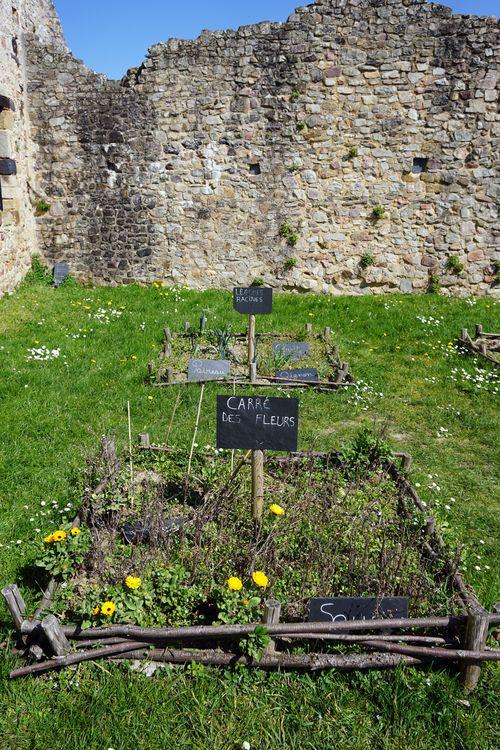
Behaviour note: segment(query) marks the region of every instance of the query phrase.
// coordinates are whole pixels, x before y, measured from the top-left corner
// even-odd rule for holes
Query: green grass
[[[231,750],[248,741],[254,750],[304,750],[340,746],[344,749],[474,750],[495,748],[495,669],[485,668],[479,689],[464,702],[459,683],[452,673],[411,670],[363,675],[329,674],[314,676],[248,674],[195,669],[166,671],[150,680],[114,665],[86,665],[50,678],[9,683],[6,678],[14,659],[0,653],[0,749],[30,750],[114,750],[158,749]],[[238,329],[246,322],[231,310],[231,296],[223,292],[167,292],[159,288],[136,287],[84,289],[71,282],[56,290],[42,284],[25,284],[15,295],[0,299],[0,584],[20,582],[31,608],[39,579],[32,572],[34,528],[52,529],[54,513],[40,517],[52,503],[79,502],[86,458],[96,451],[102,433],[115,432],[120,449],[127,444],[126,403],[130,400],[134,433],[149,431],[154,441],[164,441],[176,393],[144,385],[147,362],[159,352],[163,326],[180,327],[188,318],[194,326],[206,307],[211,326],[229,322]],[[337,448],[363,424],[387,427],[394,448],[411,452],[414,462],[411,477],[450,541],[462,547],[467,580],[473,584],[487,607],[498,598],[498,459],[498,396],[451,378],[453,367],[472,373],[481,363],[446,348],[462,328],[481,322],[486,330],[498,330],[498,306],[491,300],[479,300],[473,305],[439,296],[338,298],[276,294],[274,315],[257,319],[258,330],[289,330],[299,334],[307,321],[319,329],[331,325],[343,358],[350,362],[355,377],[370,386],[355,399],[353,391],[334,394],[301,393],[300,449]],[[197,385],[184,387],[170,443],[183,446],[191,438],[200,389]],[[215,441],[215,396],[221,386],[207,385],[198,440],[200,447]],[[26,362],[29,347],[61,348],[60,358],[46,362]],[[100,306],[125,310],[106,326],[86,317]],[[423,324],[416,316],[432,317],[440,319],[438,326]],[[86,338],[70,338],[86,327]],[[2,608],[3,627],[8,628],[7,612]]]

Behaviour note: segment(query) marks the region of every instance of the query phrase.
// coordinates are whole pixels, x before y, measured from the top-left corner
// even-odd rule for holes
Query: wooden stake
[[[9,585],[2,589],[2,595],[14,621],[17,630],[20,630],[23,622],[26,609],[24,601],[16,584]]]
[[[483,652],[488,636],[489,618],[489,613],[480,606],[471,606],[469,610],[466,629],[464,648],[469,651],[476,652]],[[473,691],[477,686],[481,670],[480,661],[472,661],[462,667],[461,672],[462,680],[464,687],[467,692]]]
[[[204,393],[205,384],[203,383],[201,387],[200,397],[199,401],[197,414],[194,432],[191,447],[189,458],[187,474],[186,481],[186,490],[187,488],[187,482],[188,482],[191,470],[192,458],[198,429],[201,411],[202,402]]]
[[[264,617],[263,622],[266,626],[279,624],[281,612],[281,604],[278,600],[270,599],[265,601]],[[276,645],[274,640],[272,640],[265,651],[265,655],[271,655],[276,653]]]
[[[145,449],[149,449],[151,444],[150,443],[150,438],[149,433],[144,432],[139,434],[139,439],[140,447]]]
[[[49,644],[54,656],[60,657],[64,656],[71,651],[71,646],[62,629],[58,620],[54,615],[50,614],[43,619],[41,623],[41,627]]]
[[[256,383],[257,381],[257,366],[256,362],[252,362],[249,367],[250,367],[250,382],[252,383]]]
[[[131,480],[132,482],[134,477],[133,472],[132,444],[132,435],[131,418],[130,403],[128,400],[127,404],[128,424],[129,450],[129,460]]]
[[[252,450],[252,513],[256,529],[262,523],[264,491],[264,452],[261,450]]]
[[[311,323],[306,323],[306,331],[307,333],[311,333],[313,328]]]
[[[255,336],[256,320],[255,315],[249,315],[248,334],[248,364],[249,366],[254,362],[255,358]]]

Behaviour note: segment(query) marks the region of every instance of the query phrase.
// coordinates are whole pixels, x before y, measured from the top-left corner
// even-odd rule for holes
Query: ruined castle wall
[[[65,259],[80,278],[119,283],[160,279],[201,288],[249,283],[257,277],[276,287],[337,293],[425,290],[431,273],[453,294],[494,294],[493,261],[500,258],[495,242],[498,163],[498,22],[494,19],[452,15],[448,9],[418,0],[319,0],[313,5],[297,10],[285,24],[265,23],[226,32],[205,32],[195,41],[172,40],[152,48],[144,64],[118,83],[93,73],[63,49],[40,43],[35,36],[27,39],[30,116],[37,152],[33,167],[51,211],[37,219],[41,249],[49,263]],[[294,245],[279,235],[281,226],[289,225],[297,239]],[[446,268],[450,256],[465,266],[459,274]]]
[[[65,45],[57,16],[50,0],[0,0],[0,180],[3,208],[0,212],[0,293],[13,290],[29,268],[31,257],[38,249],[34,208],[37,201],[36,176],[31,169],[34,146],[30,134],[27,100],[26,57],[24,34],[29,31],[41,43],[64,49]]]

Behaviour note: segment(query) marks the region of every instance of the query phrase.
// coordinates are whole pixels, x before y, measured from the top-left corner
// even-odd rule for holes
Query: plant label
[[[233,288],[233,306],[235,310],[241,314],[249,315],[264,314],[271,314],[272,310],[272,306],[273,292],[272,288],[258,287],[252,287],[248,288]]]
[[[214,360],[190,359],[188,369],[188,382],[197,382],[213,380],[219,380],[227,378],[230,374],[231,362],[228,360]]]
[[[286,357],[292,360],[297,360],[302,358],[308,356],[310,349],[309,343],[305,342],[273,342],[272,347],[272,352],[274,356],[281,356]]]
[[[381,598],[371,597],[335,597],[333,598],[311,598],[309,605],[309,621],[313,622],[322,621],[339,622],[356,620],[408,618],[408,599],[404,597],[385,597]]]
[[[276,371],[275,377],[284,380],[289,380],[296,381],[298,380],[306,382],[319,382],[319,376],[317,368],[297,368],[299,369],[281,370]]]
[[[227,449],[297,451],[298,435],[298,399],[294,399],[257,396],[217,396],[217,447]]]
[[[53,278],[54,286],[58,287],[62,284],[69,274],[69,267],[67,263],[63,262],[55,264],[53,272]]]

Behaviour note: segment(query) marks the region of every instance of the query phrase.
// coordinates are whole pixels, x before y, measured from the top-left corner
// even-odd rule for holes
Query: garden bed
[[[332,342],[330,328],[319,334],[313,333],[311,325],[307,325],[299,336],[280,333],[258,333],[255,337],[255,366],[252,373],[248,360],[248,334],[233,332],[230,327],[193,329],[186,322],[186,331],[173,334],[169,328],[165,328],[163,345],[157,360],[149,363],[149,381],[156,386],[168,386],[193,382],[189,375],[189,360],[208,361],[226,361],[230,363],[230,373],[224,376],[204,378],[202,374],[197,376],[195,382],[208,382],[215,379],[226,384],[247,386],[249,382],[259,386],[275,386],[309,388],[317,390],[335,390],[352,382],[348,364],[340,359],[338,346]],[[282,350],[287,343],[303,345],[307,350],[299,357]],[[305,379],[310,377],[314,371],[314,379]],[[283,375],[287,371],[291,371],[289,376]]]
[[[462,329],[459,341],[460,345],[469,351],[488,360],[496,365],[500,365],[500,333],[490,333],[484,332],[482,325],[476,325],[475,336],[473,340],[467,329]]]
[[[342,453],[293,454],[266,460],[266,515],[256,535],[252,516],[246,455],[235,465],[230,452],[195,454],[189,464],[187,455],[166,449],[144,448],[135,454],[133,479],[128,464],[122,468],[113,453],[106,449],[105,475],[94,490],[86,492],[81,508],[71,527],[54,530],[41,541],[39,565],[53,577],[34,616],[28,619],[17,586],[3,590],[16,623],[21,650],[42,662],[12,672],[15,677],[95,658],[142,658],[173,663],[256,664],[268,668],[375,668],[424,663],[432,658],[465,663],[467,673],[485,659],[498,659],[498,653],[484,650],[488,626],[500,621],[500,616],[486,614],[458,572],[458,557],[448,551],[414,489],[380,443],[365,433]],[[410,618],[361,622],[307,622],[309,598],[339,596],[408,597]],[[311,651],[311,644],[322,643],[322,654]],[[56,654],[57,659],[45,660],[45,654]]]

